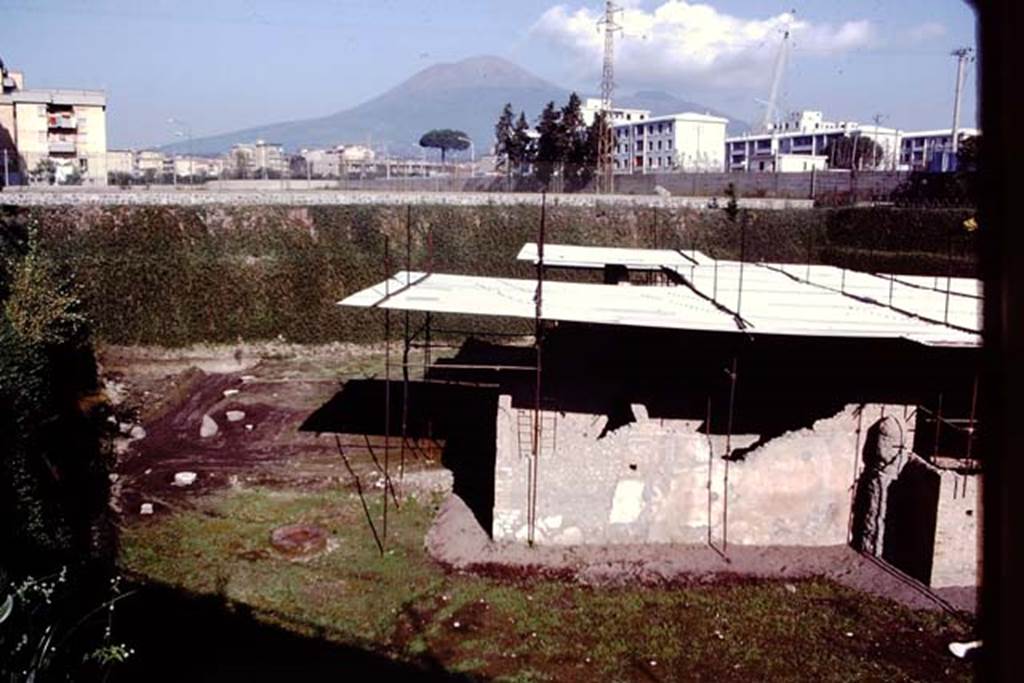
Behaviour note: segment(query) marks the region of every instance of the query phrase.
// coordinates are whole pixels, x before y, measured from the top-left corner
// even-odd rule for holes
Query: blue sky
[[[189,122],[196,137],[258,124],[322,115],[353,106],[389,88],[428,65],[486,53],[506,57],[547,80],[586,92],[595,93],[600,69],[594,39],[600,39],[592,20],[604,4],[596,0],[443,0],[301,0],[0,0],[0,55],[11,68],[25,71],[29,86],[100,88],[108,91],[111,147],[156,145],[174,140],[169,116]],[[868,121],[880,113],[884,124],[907,129],[950,126],[955,62],[948,52],[956,46],[975,46],[975,16],[962,0],[823,0],[776,2],[745,0],[624,0],[626,30],[619,41],[618,88],[622,92],[657,88],[752,121],[760,118],[758,99],[766,97],[781,23],[795,26],[792,52],[782,87],[782,109],[820,108],[828,118]],[[966,126],[975,124],[975,72],[970,69],[961,118]]]

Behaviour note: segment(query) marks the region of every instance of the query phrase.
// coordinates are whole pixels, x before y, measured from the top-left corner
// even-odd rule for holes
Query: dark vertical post
[[[705,427],[705,433],[708,439],[709,455],[708,471],[707,494],[707,520],[708,526],[707,537],[709,546],[713,546],[712,519],[713,487],[713,466],[714,452],[711,446],[711,397],[709,393],[707,400]]]
[[[933,463],[939,454],[939,447],[940,431],[942,419],[942,411],[943,397],[942,393],[939,393],[938,398],[937,410],[935,414],[935,429],[932,458],[933,456]]]
[[[747,218],[745,213],[740,218],[741,239],[740,246],[740,260],[738,280],[737,303],[737,307],[736,312],[737,316],[741,316],[741,309],[743,282],[745,256],[746,228]]]
[[[385,339],[385,411],[384,417],[385,427],[384,460],[384,471],[385,485],[383,489],[383,508],[382,539],[381,549],[382,553],[387,541],[389,471],[390,423],[390,310],[386,307],[384,311]],[[384,235],[384,261],[385,295],[389,296],[390,271],[389,248],[389,237]]]
[[[652,208],[652,222],[653,244],[653,248],[656,249],[658,248],[658,210],[656,206]]]
[[[729,467],[731,456],[731,437],[733,426],[736,386],[738,375],[738,358],[734,355],[730,372],[729,371],[730,381],[729,408],[727,423],[723,496],[723,551],[727,550],[728,487],[729,481]]]
[[[947,276],[944,318],[944,323],[948,324],[950,298],[951,282],[953,266],[952,263],[952,244],[953,240],[952,231],[949,231],[947,237]]]
[[[402,371],[403,385],[399,475],[400,481],[404,481],[404,472],[406,443],[408,436],[409,375],[411,339],[410,332],[410,310],[404,310],[404,337],[402,364]],[[407,205],[406,228],[406,287],[410,284],[412,261],[411,251],[412,235],[412,224],[411,205]]]
[[[978,376],[976,373],[973,384],[971,406],[967,434],[968,438],[966,452],[966,457],[969,461],[972,457],[974,436],[974,431],[978,394]]]
[[[537,286],[535,297],[535,383],[533,415],[532,452],[531,456],[528,498],[529,508],[528,513],[528,542],[532,546],[534,542],[536,518],[539,454],[541,433],[540,414],[541,407],[542,355],[543,324],[542,316],[544,269],[544,254],[546,211],[546,193],[542,193],[541,215],[538,233]]]
[[[810,281],[810,273],[813,254],[813,246],[814,228],[813,224],[809,223],[808,228],[807,256],[806,261],[806,267],[805,280]]]

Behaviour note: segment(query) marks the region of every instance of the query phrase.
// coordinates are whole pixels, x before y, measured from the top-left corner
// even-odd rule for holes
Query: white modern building
[[[337,177],[342,174],[343,168],[345,173],[357,171],[373,163],[376,159],[376,152],[368,146],[355,144],[347,145],[341,144],[332,148],[320,149],[303,149],[298,153],[304,160],[307,166],[307,171],[310,177]]]
[[[615,147],[615,171],[619,173],[692,172],[717,172],[723,170],[724,162],[723,154],[727,119],[706,114],[687,112],[662,116],[645,118],[640,122],[618,123],[614,125]]]
[[[612,106],[611,115],[612,123],[615,124],[643,121],[650,118],[651,110],[616,107]],[[581,113],[583,121],[586,126],[592,125],[597,115],[602,109],[602,101],[598,98],[586,98],[581,106]]]
[[[800,111],[792,114],[766,131],[731,137],[725,140],[726,168],[731,171],[748,171],[783,172],[789,170],[809,170],[821,162],[808,162],[806,169],[791,160],[786,159],[787,155],[825,156],[829,143],[837,138],[862,136],[874,140],[882,150],[881,156],[870,164],[876,169],[894,169],[897,165],[900,134],[898,130],[877,125],[864,125],[850,121],[825,121],[821,111]],[[828,160],[828,166],[834,165]]]
[[[952,150],[952,128],[932,130],[910,131],[902,133],[900,143],[900,165],[907,170],[927,170],[940,171],[955,170],[955,162],[951,168]],[[958,130],[958,144],[971,137],[979,135],[980,131],[975,128],[962,128]]]

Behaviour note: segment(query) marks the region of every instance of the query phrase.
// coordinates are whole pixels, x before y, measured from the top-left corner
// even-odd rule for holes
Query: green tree
[[[853,169],[861,170],[877,168],[880,164],[884,163],[884,150],[876,141],[869,137],[861,135],[845,136],[830,140],[823,153],[827,157],[830,168]]]
[[[427,148],[435,148],[440,149],[442,165],[445,162],[447,150],[464,150],[470,147],[470,140],[466,133],[458,130],[448,129],[433,129],[424,134],[419,141],[419,146]]]
[[[582,188],[591,180],[597,157],[596,148],[599,139],[592,134],[598,132],[585,124],[582,116],[580,99],[574,91],[562,111],[561,122],[562,166],[567,190],[574,191]]]
[[[43,183],[53,185],[56,181],[56,165],[51,159],[40,159],[34,168],[29,174],[31,181],[38,183]]]
[[[504,171],[508,179],[511,175],[511,152],[515,142],[514,114],[510,103],[506,103],[495,126],[495,147],[494,152],[497,158],[497,168]]]
[[[536,146],[535,141],[530,132],[530,127],[524,111],[520,113],[514,127],[510,155],[510,160],[516,174],[521,177],[530,171],[536,155]]]
[[[978,170],[978,164],[980,156],[980,150],[983,144],[981,135],[964,138],[959,144],[957,151],[957,170],[961,172],[970,172]]]
[[[554,101],[550,101],[545,107],[540,117],[537,127],[538,134],[535,170],[535,176],[547,188],[550,184],[551,179],[559,174],[559,167],[564,158],[565,141],[564,136],[564,131],[561,120],[562,112],[556,108]]]

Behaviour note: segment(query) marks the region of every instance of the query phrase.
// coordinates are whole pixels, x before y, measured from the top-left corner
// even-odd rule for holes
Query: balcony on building
[[[76,150],[76,145],[74,140],[50,139],[48,142],[48,147],[50,154],[75,154]]]
[[[76,116],[70,112],[52,112],[47,114],[48,124],[48,128],[52,130],[72,130],[77,129],[78,125]]]

